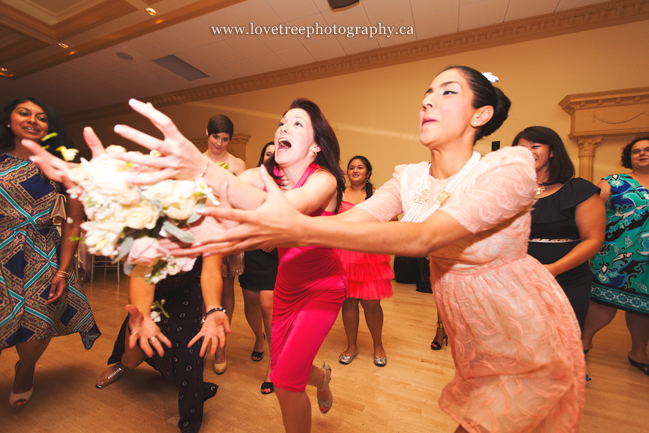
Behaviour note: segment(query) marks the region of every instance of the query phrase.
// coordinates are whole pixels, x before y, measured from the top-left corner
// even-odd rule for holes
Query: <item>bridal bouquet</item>
[[[208,198],[218,204],[209,187],[201,180],[166,180],[153,185],[138,186],[128,184],[127,179],[133,174],[153,170],[113,158],[113,154],[127,152],[124,147],[112,145],[106,149],[106,154],[88,161],[82,158],[80,164],[72,170],[71,178],[78,185],[68,191],[72,198],[78,198],[83,204],[88,221],[80,225],[86,232],[84,242],[90,253],[109,257],[115,261],[125,259],[124,272],[128,275],[145,277],[148,282],[154,284],[170,275],[192,269],[195,259],[173,257],[159,242],[164,237],[172,236],[183,242],[191,243],[194,239],[192,234],[181,229],[183,225],[191,224],[201,217],[196,211],[204,206]],[[155,150],[151,155],[160,155]]]

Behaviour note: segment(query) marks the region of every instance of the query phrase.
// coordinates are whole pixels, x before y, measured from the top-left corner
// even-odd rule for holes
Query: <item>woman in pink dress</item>
[[[430,162],[397,166],[393,177],[367,201],[336,217],[311,219],[293,210],[265,175],[265,183],[269,189],[269,200],[255,212],[218,208],[206,212],[216,218],[236,220],[241,224],[220,235],[202,238],[200,247],[190,251],[228,251],[268,245],[318,245],[370,253],[386,253],[413,256],[431,255],[431,280],[439,313],[448,334],[456,369],[455,378],[444,388],[439,401],[440,408],[460,424],[455,432],[577,432],[583,409],[585,389],[585,366],[577,320],[565,294],[549,272],[527,253],[531,206],[535,197],[536,181],[533,158],[528,150],[520,147],[503,149],[481,158],[473,149],[475,141],[496,131],[507,117],[510,100],[482,74],[468,67],[450,67],[438,74],[425,93],[420,112],[420,140],[431,152]],[[384,223],[394,217],[404,211],[405,215],[400,223]]]
[[[342,308],[343,321],[349,347],[339,355],[339,362],[346,365],[351,363],[358,353],[357,340],[359,321],[359,303],[362,305],[366,322],[373,339],[374,362],[375,366],[384,367],[388,360],[382,343],[383,311],[379,300],[392,297],[393,293],[391,281],[394,277],[391,267],[389,255],[367,254],[338,249],[336,251],[346,273],[348,281],[347,296]],[[347,174],[350,184],[345,190],[340,212],[344,212],[363,202],[374,194],[375,189],[370,181],[372,170],[371,162],[365,156],[355,156],[348,161]]]

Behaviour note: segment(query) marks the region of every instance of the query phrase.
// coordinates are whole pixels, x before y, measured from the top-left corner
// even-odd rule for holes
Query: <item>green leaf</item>
[[[135,239],[131,236],[127,236],[122,242],[119,248],[117,257],[116,257],[114,261],[116,262],[120,260],[127,255],[130,251],[134,243]]]
[[[58,136],[58,133],[54,132],[49,134],[48,134],[40,141],[43,142],[44,142],[50,139]]]
[[[187,224],[191,224],[199,220],[202,216],[196,212],[197,210],[205,207],[205,204],[198,204],[194,207],[192,215],[188,218],[186,222]]]
[[[193,243],[195,238],[193,234],[189,232],[183,230],[179,228],[168,220],[165,220],[163,223],[162,228],[169,234],[175,237],[182,242],[187,243]]]

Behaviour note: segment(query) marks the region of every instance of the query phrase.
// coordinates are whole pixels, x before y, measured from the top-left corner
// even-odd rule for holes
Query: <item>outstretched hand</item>
[[[77,185],[70,179],[70,170],[77,166],[77,163],[70,163],[58,158],[47,151],[37,143],[31,140],[23,139],[22,144],[33,154],[30,158],[43,172],[48,178],[57,182],[63,183],[67,190]],[[92,153],[92,159],[105,153],[104,147],[92,128],[86,127],[83,131],[84,138]]]
[[[227,254],[266,247],[288,247],[297,245],[303,237],[303,231],[300,223],[309,219],[292,206],[274,180],[262,165],[260,175],[268,193],[268,197],[265,203],[255,210],[246,211],[233,209],[229,206],[224,205],[217,207],[206,207],[198,211],[204,215],[213,217],[226,226],[227,230],[197,239],[192,248],[184,251],[196,254],[206,252],[218,254]],[[178,251],[171,249],[172,254],[176,255]]]
[[[184,137],[170,118],[161,112],[154,108],[152,104],[132,99],[128,103],[135,111],[149,119],[157,129],[161,131],[164,137],[163,141],[126,125],[116,125],[113,131],[125,138],[151,150],[160,151],[161,156],[141,155],[130,153],[115,154],[115,158],[144,166],[161,168],[160,170],[150,173],[142,173],[132,177],[129,181],[134,184],[151,184],[168,179],[196,179],[200,177],[204,167],[204,158],[196,146]]]
[[[187,347],[189,348],[202,338],[203,340],[200,352],[200,357],[204,356],[210,343],[212,343],[210,353],[210,355],[214,356],[218,347],[224,348],[227,334],[231,333],[231,330],[228,317],[225,313],[218,311],[207,316],[206,320],[198,334],[189,342]]]
[[[152,349],[155,349],[158,355],[162,357],[165,353],[161,343],[171,348],[171,343],[168,339],[160,330],[150,317],[146,317],[140,312],[136,306],[130,304],[125,307],[129,315],[129,326],[130,330],[129,343],[129,348],[134,349],[139,339],[140,348],[148,357],[152,357],[154,353]]]

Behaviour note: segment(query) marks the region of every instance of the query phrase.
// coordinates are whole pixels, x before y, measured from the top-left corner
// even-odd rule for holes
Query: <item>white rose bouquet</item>
[[[208,199],[217,204],[211,190],[203,181],[179,180],[166,180],[153,185],[137,186],[127,184],[128,177],[137,172],[150,169],[137,166],[111,157],[112,154],[126,152],[124,147],[112,145],[106,149],[106,154],[88,161],[82,158],[80,164],[71,171],[71,178],[78,184],[67,192],[74,198],[78,197],[83,204],[88,220],[80,226],[86,231],[85,243],[90,253],[109,257],[116,261],[125,259],[124,271],[127,275],[142,276],[150,283],[154,284],[170,275],[191,269],[195,259],[172,257],[168,250],[160,246],[159,239],[171,235],[183,242],[193,242],[193,234],[182,230],[179,226],[197,221],[201,217],[196,211],[204,206]]]

